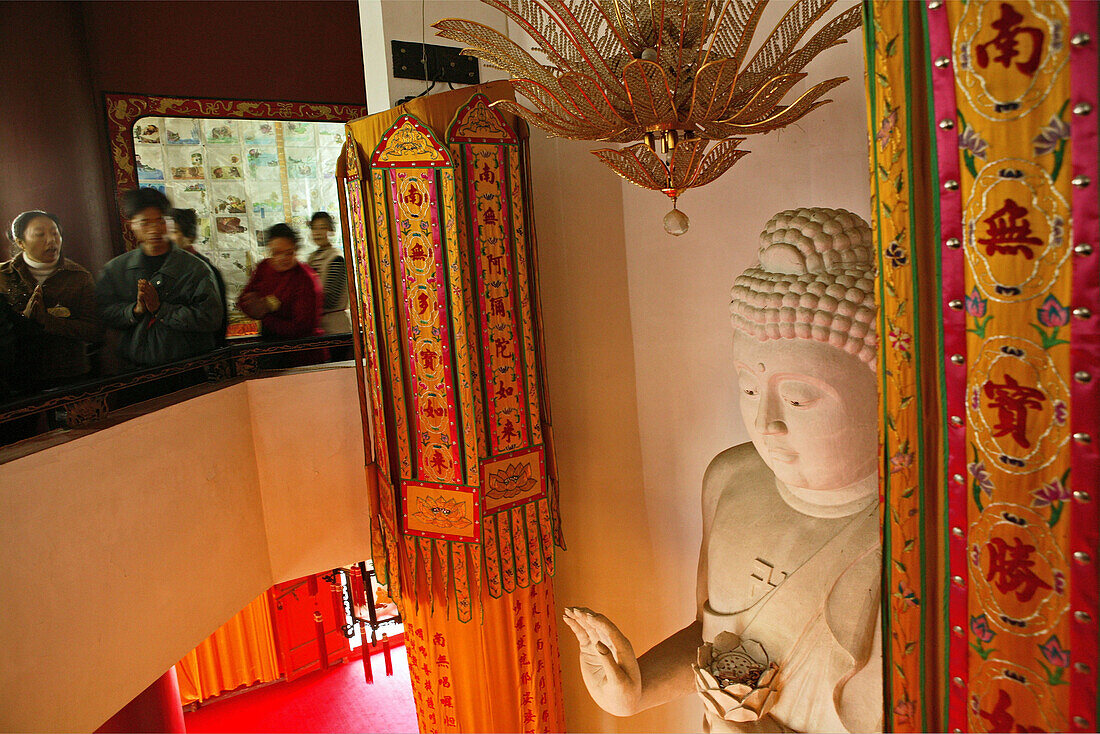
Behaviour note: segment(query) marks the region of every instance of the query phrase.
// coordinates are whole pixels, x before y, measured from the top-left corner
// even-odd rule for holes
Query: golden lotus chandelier
[[[749,151],[737,149],[745,135],[768,132],[789,125],[828,101],[821,97],[848,78],[843,76],[818,83],[786,106],[781,101],[807,74],[801,70],[823,50],[844,42],[843,36],[860,25],[860,6],[852,7],[824,25],[802,46],[795,48],[809,29],[823,17],[836,0],[799,0],[793,4],[746,64],[747,53],[768,0],[481,0],[504,13],[533,40],[545,64],[502,33],[477,22],[451,18],[435,23],[438,35],[466,44],[465,52],[511,74],[513,87],[534,106],[502,101],[497,104],[552,135],[572,139],[636,144],[619,149],[607,148],[592,152],[621,176],[642,187],[661,191],[673,200],[673,210],[665,219],[665,229],[676,235],[687,230],[687,218],[674,207],[682,191],[713,182]]]

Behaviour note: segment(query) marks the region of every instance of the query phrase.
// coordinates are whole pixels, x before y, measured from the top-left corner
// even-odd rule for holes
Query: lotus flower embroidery
[[[416,501],[418,511],[412,515],[422,522],[443,529],[465,528],[471,524],[471,520],[465,516],[465,504],[458,499],[448,500],[441,496],[436,497],[430,496],[418,497]]]
[[[501,499],[512,498],[526,491],[536,484],[536,480],[531,475],[531,466],[525,462],[518,464],[510,464],[502,471],[489,473],[487,495],[494,498]]]

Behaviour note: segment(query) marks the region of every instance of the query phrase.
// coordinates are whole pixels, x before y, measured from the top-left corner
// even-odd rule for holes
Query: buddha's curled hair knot
[[[760,339],[805,338],[830,344],[857,356],[874,370],[878,343],[874,296],[874,255],[870,226],[857,215],[842,209],[803,208],[780,212],[769,221],[761,235],[760,264],[747,270],[737,278],[731,291],[731,313],[734,328]]]

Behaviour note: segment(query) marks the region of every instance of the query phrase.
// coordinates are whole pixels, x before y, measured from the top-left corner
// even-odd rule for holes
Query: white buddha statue
[[[707,731],[881,731],[883,719],[880,606],[881,549],[879,535],[874,251],[867,222],[845,210],[810,208],[776,214],[761,235],[760,264],[739,276],[732,289],[734,363],[739,375],[742,414],[752,442],[726,449],[711,462],[703,479],[703,541],[698,576],[697,620],[637,658],[628,639],[605,617],[583,608],[566,608],[564,619],[578,638],[583,678],[593,699],[610,714],[626,716],[695,691],[705,704]]]

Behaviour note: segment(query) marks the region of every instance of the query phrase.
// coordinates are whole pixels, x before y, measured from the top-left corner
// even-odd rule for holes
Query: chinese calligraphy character
[[[508,350],[508,346],[510,346],[509,340],[504,337],[499,337],[494,340],[496,356],[502,359],[511,359],[514,357],[514,353]]]
[[[1019,538],[1015,538],[1015,543],[1012,547],[1001,537],[991,539],[988,546],[990,557],[989,569],[986,576],[1002,594],[1014,593],[1019,602],[1029,602],[1039,588],[1050,589],[1053,588],[1036,575],[1031,569],[1035,562],[1028,557],[1036,550],[1034,546],[1024,545]]]
[[[501,431],[501,438],[505,441],[509,441],[519,435],[511,420],[506,420],[504,426]],[[523,619],[521,619],[517,625],[517,628],[521,628]]]
[[[440,355],[429,347],[425,347],[419,352],[420,360],[428,370],[434,370]]]
[[[423,315],[427,313],[430,302],[428,296],[424,292],[420,292],[416,298],[417,307],[419,315]]]
[[[410,258],[414,261],[422,262],[427,259],[427,252],[421,242],[418,239],[412,246],[409,251]]]
[[[992,27],[998,31],[997,36],[987,43],[976,45],[975,52],[977,64],[982,68],[986,68],[990,62],[988,47],[992,46],[1000,54],[991,60],[1007,69],[1020,53],[1017,38],[1022,35],[1027,36],[1031,42],[1031,53],[1027,60],[1016,64],[1018,71],[1033,77],[1039,68],[1044,34],[1041,29],[1022,25],[1024,17],[1007,3],[1000,3],[1001,14],[999,19],[991,23]]]
[[[986,237],[977,239],[979,244],[985,245],[987,254],[992,255],[999,253],[1010,254],[1021,254],[1029,260],[1033,258],[1032,247],[1045,244],[1040,238],[1032,236],[1031,226],[1027,219],[1028,210],[1007,197],[1003,206],[988,217],[983,220],[988,228]]]
[[[501,264],[502,255],[498,254],[496,255],[486,254],[486,259],[489,266],[489,274],[495,273],[500,274],[502,273]]]
[[[419,189],[414,186],[409,186],[402,198],[403,202],[417,208],[423,204],[423,195]]]
[[[434,418],[442,418],[447,412],[445,407],[439,405],[434,401],[430,400],[425,403],[424,413],[429,419]]]
[[[513,395],[515,391],[515,387],[506,385],[502,379],[495,385],[495,397],[498,399],[502,399],[507,398]]]
[[[1004,689],[999,689],[997,701],[992,711],[979,710],[979,716],[989,722],[989,731],[1004,732],[1043,732],[1041,728],[1022,725],[1017,723],[1014,717],[1008,710],[1012,703],[1011,697]]]
[[[983,390],[986,396],[991,401],[987,406],[998,409],[998,422],[993,427],[995,437],[1010,435],[1017,444],[1023,448],[1030,448],[1031,444],[1026,434],[1027,426],[1027,411],[1032,410],[1040,410],[1046,397],[1039,389],[1020,385],[1011,375],[1005,374],[1005,383],[996,383],[991,380],[985,383]]]
[[[441,633],[436,633],[433,637],[433,644],[437,646],[446,646],[446,641],[444,635]]]
[[[504,297],[500,296],[490,298],[490,314],[496,316],[506,317]],[[503,341],[503,339],[499,339],[496,341]],[[498,353],[499,351],[499,344],[498,346]]]
[[[488,206],[484,211],[482,218],[482,221],[486,224],[497,224],[498,222],[495,210]]]
[[[441,474],[448,464],[447,460],[437,448],[433,453],[429,463],[436,472]]]
[[[495,174],[486,162],[483,166],[478,176],[479,180],[486,183],[495,183]]]

